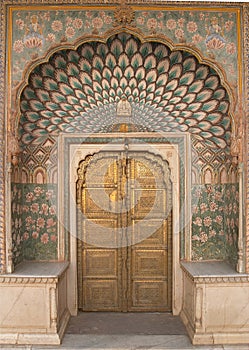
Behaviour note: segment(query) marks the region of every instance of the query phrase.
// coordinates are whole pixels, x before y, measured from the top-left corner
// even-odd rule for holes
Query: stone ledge
[[[16,270],[10,274],[4,274],[0,275],[0,283],[25,284],[53,283],[57,283],[60,277],[64,275],[69,265],[69,262],[44,262],[26,261],[17,266]]]
[[[241,274],[235,271],[231,265],[226,262],[222,261],[208,261],[206,262],[181,262],[181,266],[187,276],[193,281],[197,283],[203,283],[207,284],[212,283],[249,283],[249,274]]]

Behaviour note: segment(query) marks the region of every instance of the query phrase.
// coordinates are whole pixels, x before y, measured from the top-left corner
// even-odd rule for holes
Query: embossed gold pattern
[[[78,214],[78,260],[79,308],[86,311],[171,311],[171,212],[168,208],[171,201],[171,186],[169,178],[169,172],[159,165],[154,155],[145,156],[146,152],[141,153],[135,152],[99,152],[80,163],[78,171],[79,176],[77,192]]]

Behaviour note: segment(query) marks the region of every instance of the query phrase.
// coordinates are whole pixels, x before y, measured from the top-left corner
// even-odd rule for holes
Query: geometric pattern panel
[[[43,169],[45,176],[43,183],[47,182],[52,183],[57,182],[57,177],[53,180],[53,169],[57,169],[57,140],[54,138],[49,136],[40,140],[40,144],[31,144],[26,146],[23,150],[20,156],[19,168],[22,174],[21,179],[21,183],[40,183],[35,175],[38,169]]]
[[[206,143],[201,142],[192,135],[191,140],[194,152],[192,154],[192,165],[196,167],[201,171],[207,165],[209,165],[213,170],[215,172],[219,173],[220,169],[224,167],[225,166],[228,170],[230,166],[231,168],[231,163],[232,157],[226,152],[229,150],[223,150],[219,148],[212,148],[205,144]]]
[[[49,134],[56,135],[61,132],[75,133],[86,132],[101,132],[112,131],[113,125],[117,124],[117,104],[123,97],[130,106],[132,123],[139,125],[141,130],[170,132],[179,131],[190,132],[200,141],[204,141],[210,147],[225,149],[229,145],[231,129],[230,119],[228,115],[229,107],[229,99],[217,73],[210,67],[199,62],[197,58],[188,52],[179,50],[171,50],[164,44],[152,42],[141,43],[139,39],[131,35],[123,33],[110,37],[106,44],[99,42],[84,43],[75,50],[70,49],[58,51],[51,56],[48,62],[40,64],[31,72],[28,85],[24,89],[21,96],[21,103],[20,136],[23,143],[27,144]]]

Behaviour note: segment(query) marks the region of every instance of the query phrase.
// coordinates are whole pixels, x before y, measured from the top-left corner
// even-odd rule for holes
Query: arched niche
[[[17,108],[18,112],[13,123],[13,132],[16,136],[20,132],[20,149],[28,149],[30,145],[40,146],[52,135],[55,144],[59,134],[96,133],[117,132],[116,126],[132,124],[140,135],[147,131],[163,133],[191,133],[204,149],[224,149],[229,157],[230,143],[229,139],[234,127],[234,120],[232,112],[234,106],[233,95],[221,68],[210,60],[204,59],[199,51],[188,46],[180,44],[175,44],[162,35],[146,36],[133,28],[118,28],[101,36],[83,37],[73,45],[65,44],[55,47],[43,58],[35,61],[26,70],[24,80],[18,88],[16,94],[18,103]],[[131,114],[128,124],[127,119],[117,116],[117,104],[124,96],[131,107]],[[52,168],[54,176],[47,176],[53,183],[57,182],[56,168]],[[205,166],[205,155],[203,149],[197,154]],[[42,164],[42,168],[46,179],[46,165]],[[213,174],[207,179],[213,181]],[[213,172],[209,164],[207,170]]]
[[[229,182],[229,178],[227,170],[225,167],[223,167],[220,172],[220,183],[224,184]]]
[[[21,182],[24,183],[28,183],[30,181],[29,176],[29,175],[26,169],[23,168],[21,174]]]
[[[206,184],[210,184],[214,183],[214,174],[213,169],[209,166],[208,166],[204,169],[203,174],[203,183]]]
[[[229,178],[230,183],[237,183],[238,181],[238,168],[237,170],[236,166],[232,165],[229,170],[228,172]]]
[[[46,174],[43,168],[42,167],[38,167],[34,170],[33,177],[33,183],[42,184],[46,183],[47,181],[46,182],[47,178],[46,180]]]

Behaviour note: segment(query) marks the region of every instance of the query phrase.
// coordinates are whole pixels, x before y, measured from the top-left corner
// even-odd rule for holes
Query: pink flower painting
[[[41,237],[41,241],[43,244],[47,244],[49,241],[49,235],[46,233],[44,233]]]

